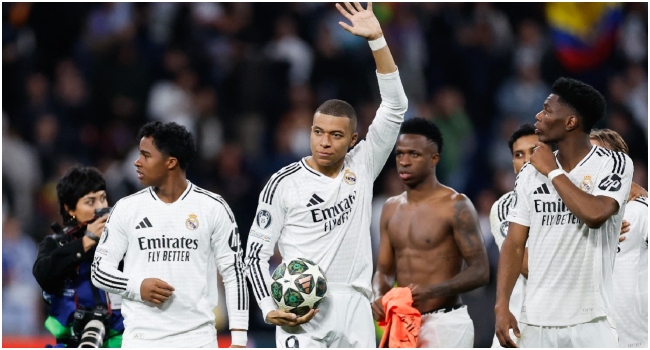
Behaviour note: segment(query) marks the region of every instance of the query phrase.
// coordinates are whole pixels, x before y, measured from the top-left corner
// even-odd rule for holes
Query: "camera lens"
[[[90,320],[84,328],[80,342],[79,348],[99,348],[102,346],[105,333],[105,329],[104,325],[101,321],[97,320]]]

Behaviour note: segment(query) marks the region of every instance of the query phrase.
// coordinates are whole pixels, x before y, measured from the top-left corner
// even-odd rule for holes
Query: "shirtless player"
[[[381,299],[393,286],[396,280],[398,287],[409,287],[412,291],[414,305],[423,315],[417,347],[473,347],[474,335],[473,324],[460,298],[460,294],[487,284],[489,279],[489,264],[475,208],[467,197],[438,182],[435,171],[443,146],[442,134],[434,123],[425,119],[414,118],[402,123],[396,149],[396,160],[398,173],[406,187],[406,192],[387,200],[382,212],[380,227],[381,236],[377,268],[373,281],[375,300],[372,306],[374,318],[378,320],[385,318]],[[462,269],[464,259],[468,268]]]

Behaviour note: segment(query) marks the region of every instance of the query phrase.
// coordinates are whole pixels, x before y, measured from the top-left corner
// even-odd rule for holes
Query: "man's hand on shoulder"
[[[157,278],[145,278],[142,283],[140,289],[141,298],[145,301],[151,302],[157,304],[161,304],[169,299],[175,289],[170,285],[164,281]]]
[[[648,192],[644,188],[637,184],[633,182],[632,183],[630,193],[630,194],[628,198],[628,202],[634,200],[639,197],[643,196],[648,197]]]
[[[266,317],[266,322],[274,324],[280,326],[289,326],[294,327],[304,323],[308,322],[315,316],[319,309],[313,309],[303,316],[299,317],[297,315],[280,310],[273,310],[268,313]]]
[[[351,22],[352,26],[349,25],[343,22],[338,22],[342,27],[349,32],[357,36],[362,37],[368,40],[374,40],[380,38],[383,34],[379,22],[373,12],[372,7],[372,3],[368,2],[367,9],[364,10],[360,3],[356,2],[352,3],[344,2],[346,9],[337,2],[336,7],[343,16]]]

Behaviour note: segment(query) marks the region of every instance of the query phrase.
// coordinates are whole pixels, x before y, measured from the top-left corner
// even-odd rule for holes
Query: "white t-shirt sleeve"
[[[286,214],[286,208],[284,204],[284,188],[287,184],[286,180],[281,183],[283,176],[291,172],[290,168],[285,168],[271,178],[260,194],[255,218],[248,236],[245,264],[247,276],[252,286],[253,293],[262,312],[263,319],[266,320],[266,315],[277,307],[270,294],[270,287],[272,283],[269,260],[273,254],[275,246],[281,234]]]
[[[525,190],[528,186],[527,184],[531,171],[536,171],[530,163],[526,163],[517,176],[514,191],[514,196],[510,205],[506,220],[509,222],[513,222],[530,228],[531,218],[530,208]]]
[[[374,119],[369,127],[368,132],[364,140],[360,141],[358,146],[351,151],[352,157],[358,152],[363,153],[362,157],[365,159],[367,168],[372,170],[373,178],[377,177],[383,168],[395,144],[401,123],[403,122],[408,105],[408,100],[404,91],[399,74],[399,70],[392,73],[386,74],[376,73],[381,97],[382,101]]]
[[[211,237],[211,246],[214,253],[218,269],[223,279],[229,320],[229,325],[231,329],[248,329],[248,297],[248,292],[244,274],[243,255],[238,227],[233,214],[226,202],[221,197],[218,201],[222,205],[216,205],[215,210],[215,221],[214,225],[215,229]]]
[[[630,191],[633,173],[633,162],[627,155],[621,152],[612,152],[611,156],[597,176],[595,183],[596,185],[592,194],[595,196],[606,196],[615,199],[619,204],[619,208],[622,208],[628,198]]]
[[[495,242],[499,249],[500,250],[505,239],[505,235],[501,233],[501,228],[502,224],[507,221],[500,219],[500,211],[502,203],[502,199],[500,199],[494,203],[490,211],[489,219],[491,231],[493,236],[494,236]]]
[[[96,249],[91,269],[91,277],[93,285],[108,292],[120,295],[124,298],[142,302],[140,291],[140,287],[144,278],[129,278],[122,272],[118,270],[119,263],[123,258],[128,248],[129,242],[126,231],[123,224],[123,218],[126,210],[125,206],[118,201],[112,209],[103,231]]]

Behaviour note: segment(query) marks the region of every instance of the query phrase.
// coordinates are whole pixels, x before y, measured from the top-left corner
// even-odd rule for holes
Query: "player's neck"
[[[328,177],[332,178],[336,178],[341,171],[344,162],[344,158],[333,164],[329,166],[324,166],[320,165],[315,161],[313,157],[310,156],[306,161],[307,165],[318,172]]]
[[[575,168],[587,155],[591,151],[592,147],[587,134],[585,137],[568,137],[563,140],[557,142],[558,152],[557,158],[564,171],[569,172]]]
[[[182,173],[182,176],[171,176],[166,179],[164,183],[159,186],[155,186],[155,191],[158,197],[165,203],[174,203],[183,193],[187,189],[188,183],[187,185],[186,177],[184,173]]]
[[[435,192],[437,188],[441,185],[436,176],[435,175],[432,177],[427,179],[412,187],[406,185],[406,190],[407,200],[410,202],[416,202],[420,200],[428,198],[431,194]]]

